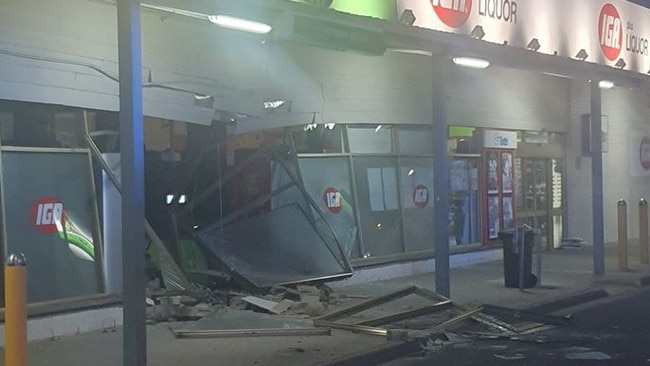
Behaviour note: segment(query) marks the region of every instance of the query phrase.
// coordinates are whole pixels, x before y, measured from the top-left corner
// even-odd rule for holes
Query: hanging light
[[[240,18],[223,15],[209,15],[208,18],[209,21],[214,24],[224,28],[242,31],[259,34],[265,34],[269,33],[273,29],[270,25],[263,23]]]
[[[476,58],[464,57],[454,57],[452,60],[455,64],[460,66],[472,68],[482,69],[486,68],[490,65],[489,61],[481,59]]]

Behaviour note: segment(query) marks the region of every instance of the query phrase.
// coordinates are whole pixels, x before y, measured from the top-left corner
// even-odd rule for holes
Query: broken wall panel
[[[200,243],[208,249],[233,272],[241,276],[255,286],[261,288],[289,284],[347,277],[351,275],[351,269],[339,260],[336,255],[319,234],[298,204],[292,204],[266,213],[225,226],[214,225],[198,232],[197,237]]]

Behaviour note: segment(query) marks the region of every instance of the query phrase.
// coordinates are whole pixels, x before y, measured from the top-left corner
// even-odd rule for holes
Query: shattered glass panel
[[[347,158],[333,157],[325,158],[302,158],[298,160],[305,189],[317,204],[322,215],[314,214],[323,235],[333,235],[327,226],[328,222],[335,232],[346,255],[350,258],[359,258],[359,247],[357,239],[357,230],[349,171],[349,162]]]
[[[352,272],[344,263],[337,259],[337,255],[332,249],[335,245],[328,245],[318,233],[298,204],[293,204],[263,214],[222,227],[215,225],[198,232],[199,241],[225,264],[230,270],[239,274],[254,285],[261,288],[284,284],[305,282],[313,280],[349,276]]]
[[[227,330],[266,329],[292,329],[313,328],[312,321],[299,318],[294,318],[268,314],[264,314],[251,311],[235,310],[225,308],[218,309],[196,321],[185,324],[179,324],[175,329],[192,330]]]
[[[356,239],[356,226],[352,215],[352,224],[340,225],[340,221],[332,220],[330,212],[324,205],[326,204],[325,195],[319,185],[315,191],[313,179],[305,177],[310,173],[302,167],[301,159],[284,161],[280,163],[277,158],[272,164],[272,189],[274,193],[271,199],[271,205],[273,209],[298,203],[305,213],[313,213],[308,218],[315,226],[319,235],[323,237],[325,242],[340,262],[347,262],[347,258],[353,256],[357,257],[358,247]],[[328,182],[338,175],[326,170],[326,166],[314,166],[320,173],[320,180],[325,182],[326,187],[332,186]],[[304,190],[299,189],[294,178],[302,175],[297,172],[300,163],[304,185]],[[350,214],[353,210],[350,205],[351,199],[348,195],[341,198],[347,198],[346,208],[344,212]],[[294,184],[290,188],[282,189],[288,184]],[[343,214],[339,216],[347,216],[349,221],[349,216]],[[346,160],[343,165],[348,165]],[[345,192],[350,192],[349,187]],[[332,211],[338,211],[334,207]]]
[[[177,338],[221,338],[267,336],[300,336],[331,335],[331,328],[314,327],[312,321],[297,317],[289,317],[257,313],[252,311],[242,311],[223,308],[209,314],[195,322],[174,324],[170,328]]]

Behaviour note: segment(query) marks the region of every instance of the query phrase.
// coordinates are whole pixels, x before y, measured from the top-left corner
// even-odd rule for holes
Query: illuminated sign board
[[[534,43],[538,52],[574,58],[582,49],[587,53],[586,61],[634,71],[645,74],[650,71],[650,10],[622,0],[471,0],[396,0],[397,17],[407,10],[412,11],[415,17],[414,26],[446,32],[469,35],[478,25],[482,28],[481,39],[489,42],[524,48]]]

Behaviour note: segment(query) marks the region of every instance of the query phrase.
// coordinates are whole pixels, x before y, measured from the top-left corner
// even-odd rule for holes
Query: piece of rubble
[[[602,352],[596,351],[588,351],[590,352],[585,352],[569,353],[564,355],[564,358],[571,360],[610,360],[612,357]]]
[[[176,318],[181,319],[199,319],[213,312],[214,311],[213,307],[207,304],[198,304],[194,306],[181,306],[174,309],[174,314]]]
[[[253,296],[247,296],[240,299],[249,304],[250,304],[274,314],[280,314],[288,310],[292,306],[294,305],[294,302],[286,299],[279,302],[277,302]]]
[[[275,314],[280,314],[285,312],[291,308],[295,303],[296,302],[286,299],[283,300],[277,303],[277,305],[273,307],[270,311]]]
[[[300,301],[300,292],[296,289],[291,288],[284,286],[274,286],[269,289],[269,293],[272,295],[278,295],[282,297],[284,299],[288,299],[296,301]]]
[[[526,357],[522,354],[517,353],[515,354],[509,355],[505,355],[495,354],[494,356],[497,358],[504,360],[520,360],[525,358]]]
[[[242,297],[238,296],[231,298],[230,299],[228,303],[228,307],[231,309],[236,310],[243,310],[247,309],[248,303],[242,300]]]
[[[242,298],[241,297],[242,300],[259,308],[266,310],[270,312],[274,307],[278,305],[278,303],[277,302],[249,295]]]
[[[297,288],[298,292],[302,294],[305,293],[318,294],[319,296],[321,292],[316,286],[306,285],[299,285],[295,288]]]

